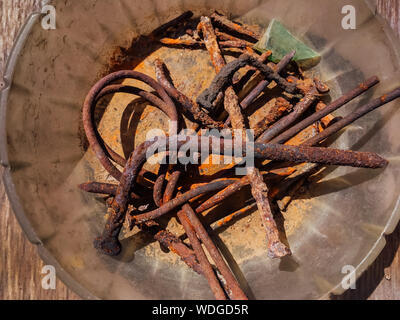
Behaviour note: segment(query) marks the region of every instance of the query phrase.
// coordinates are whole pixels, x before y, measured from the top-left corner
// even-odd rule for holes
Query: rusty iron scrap
[[[153,59],[156,79],[138,71],[122,70],[108,74],[95,83],[86,96],[82,110],[83,128],[92,153],[112,180],[84,183],[78,186],[84,192],[101,196],[105,201],[106,221],[102,232],[94,241],[94,247],[102,254],[116,256],[121,253],[120,233],[126,229],[138,228],[160,244],[163,250],[177,254],[187,267],[205,277],[216,299],[248,300],[234,269],[230,268],[215,241],[216,232],[228,227],[247,214],[258,211],[266,237],[267,256],[276,260],[291,255],[293,251],[276,219],[276,207],[284,212],[297,193],[317,171],[326,166],[348,166],[375,169],[387,167],[388,161],[376,153],[329,148],[330,138],[360,118],[400,97],[400,87],[361,106],[346,116],[336,118],[333,113],[379,83],[378,77],[372,77],[330,103],[325,103],[331,89],[320,79],[301,71],[293,60],[296,51],[288,52],[278,64],[269,62],[272,52],[258,54],[252,47],[260,38],[260,32],[257,28],[231,20],[216,11],[210,16],[194,17],[193,12],[188,11],[164,24],[146,36],[146,44],[154,43],[155,47],[165,46],[167,50],[207,50],[210,61],[215,70],[209,83],[196,82],[191,74],[177,74],[186,78],[198,89],[197,94],[188,94],[175,79],[176,71],[159,58]],[[136,96],[162,111],[169,119],[169,133],[138,144],[126,158],[113,150],[103,139],[94,120],[96,108],[105,97],[121,93]],[[181,163],[189,147],[196,147],[196,153],[225,157],[224,151],[230,147],[241,152],[235,156],[255,160],[244,169],[244,176],[237,176],[235,170],[243,164],[236,163],[232,156],[229,164],[208,166],[218,171],[209,177],[202,173],[208,165],[204,163]],[[223,212],[223,216],[215,216],[212,209],[229,202],[230,197],[244,189],[248,197],[239,210]],[[161,147],[157,152],[165,161],[151,170],[146,166],[149,151]],[[207,135],[205,128],[231,132],[231,137]],[[165,225],[176,216],[183,236]],[[148,89],[125,84],[126,79],[134,79]],[[188,134],[184,129],[188,128],[187,120],[195,133]],[[256,120],[252,118],[259,110],[261,114]],[[168,163],[173,156],[178,162]],[[238,136],[243,137],[242,141],[236,141]]]

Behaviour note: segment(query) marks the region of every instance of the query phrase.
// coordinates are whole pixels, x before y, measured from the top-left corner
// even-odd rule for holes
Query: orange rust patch
[[[281,176],[288,176],[292,174],[296,171],[296,168],[291,167],[287,167],[289,168],[277,169],[271,170],[270,173]]]
[[[325,128],[329,126],[329,125],[332,121],[334,118],[334,116],[333,115],[329,115],[321,119],[321,121],[324,127],[323,128],[320,124],[319,129],[319,131],[323,131],[325,126]],[[323,102],[319,102],[316,107],[316,111],[318,112],[324,109],[327,105]]]
[[[271,198],[275,198],[279,193],[280,190],[278,189],[280,188],[274,187],[271,189],[270,189],[269,193],[269,197]]]

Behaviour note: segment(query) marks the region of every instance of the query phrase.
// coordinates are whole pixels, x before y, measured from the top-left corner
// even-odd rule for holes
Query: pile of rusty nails
[[[235,22],[216,12],[209,17],[203,16],[195,29],[185,29],[186,35],[177,39],[158,37],[171,28],[175,28],[192,18],[192,12],[187,12],[154,31],[151,35],[165,45],[205,48],[209,53],[217,75],[211,85],[195,101],[178,90],[171,79],[166,65],[160,60],[154,61],[157,81],[142,73],[128,70],[117,71],[105,77],[92,87],[84,102],[83,121],[87,138],[94,153],[105,169],[119,184],[110,184],[93,182],[83,184],[79,187],[85,191],[109,196],[107,221],[102,235],[95,240],[94,246],[104,254],[115,256],[121,253],[121,244],[118,238],[123,225],[127,222],[131,230],[135,226],[149,233],[165,248],[176,254],[192,269],[206,278],[216,299],[248,299],[212,239],[215,230],[240,215],[250,207],[257,207],[266,233],[268,256],[272,258],[281,258],[292,254],[282,237],[275,222],[272,205],[276,200],[283,211],[293,195],[293,191],[304,183],[305,179],[326,165],[337,165],[370,168],[383,168],[389,163],[375,153],[346,151],[321,147],[321,143],[361,117],[399,97],[400,87],[358,108],[347,116],[334,118],[332,113],[379,83],[378,77],[372,77],[328,105],[324,104],[321,98],[329,92],[329,88],[317,79],[307,79],[300,69],[297,77],[292,74],[281,75],[292,63],[295,52],[291,52],[277,64],[267,63],[270,52],[260,55],[252,50],[252,46],[261,36],[249,26]],[[241,178],[225,176],[210,182],[178,187],[179,182],[183,177],[184,170],[178,165],[161,168],[159,176],[154,182],[152,191],[143,186],[143,178],[146,172],[142,167],[146,161],[146,151],[157,139],[144,142],[133,151],[127,160],[112,150],[101,138],[93,121],[93,114],[97,103],[103,96],[123,92],[140,96],[164,112],[173,121],[179,124],[181,113],[194,122],[198,129],[206,128],[248,130],[247,112],[268,89],[271,83],[279,87],[283,92],[265,118],[253,127],[256,142],[254,146],[255,157],[263,160],[254,167],[246,169],[247,175]],[[212,224],[206,225],[200,215],[209,209],[217,206],[246,186],[250,186],[254,200],[244,208]],[[177,217],[184,229],[190,245],[161,226],[157,219],[177,212]],[[138,80],[150,86],[155,92],[150,92],[131,86],[114,83],[127,78]],[[221,48],[233,48],[240,51],[240,57],[227,64]],[[218,191],[194,210],[193,199]],[[147,212],[137,209],[145,201],[152,202],[155,209]],[[292,139],[311,127],[316,130],[300,141]],[[245,83],[253,85],[246,97],[238,99]],[[279,180],[272,185],[267,183],[269,175],[278,172]],[[203,248],[207,250],[215,265],[211,264]],[[240,78],[236,72],[241,69],[246,71]],[[312,105],[316,105],[316,112],[309,112]],[[124,168],[122,173],[115,164]],[[234,175],[228,169],[226,174]],[[178,134],[179,126],[174,129]]]

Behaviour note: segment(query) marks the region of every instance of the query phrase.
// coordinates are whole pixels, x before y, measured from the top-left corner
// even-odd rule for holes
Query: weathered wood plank
[[[387,245],[378,258],[365,275],[365,283],[361,283],[365,288],[369,288],[361,298],[368,297],[368,292],[373,292],[368,298],[373,300],[386,299],[391,299],[400,300],[400,294],[400,223],[395,232],[387,238]],[[377,10],[389,23],[392,28],[400,39],[400,0],[377,0]]]
[[[388,22],[397,35],[400,37],[400,25],[399,21],[400,17],[400,1],[398,0],[377,0],[377,10]]]

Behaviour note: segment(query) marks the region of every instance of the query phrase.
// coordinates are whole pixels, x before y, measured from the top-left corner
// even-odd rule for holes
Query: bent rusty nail
[[[171,234],[170,232],[164,230],[157,233],[153,238],[166,248],[167,248],[172,252],[178,255],[185,264],[186,264],[198,274],[203,274],[203,269],[197,261],[195,253],[190,249],[177,237]]]
[[[214,295],[217,300],[226,300],[226,296],[214,272],[214,270],[210,263],[194,230],[188,218],[184,209],[177,214],[178,218],[182,225],[189,239],[191,245],[193,249],[201,267],[204,276],[208,282],[211,289]]]
[[[256,201],[264,228],[266,232],[266,237],[268,249],[268,256],[271,258],[281,258],[292,253],[291,252],[286,245],[281,242],[279,238],[279,232],[272,213],[268,195],[268,188],[262,177],[262,176],[257,168],[247,168],[247,176],[250,182],[252,195]],[[240,129],[244,130],[245,126],[239,105],[237,97],[233,91],[233,96],[229,99],[230,95],[227,90],[225,97],[225,108],[231,118],[233,129]]]
[[[202,16],[199,23],[198,28],[203,34],[204,42],[207,49],[210,54],[211,60],[215,68],[218,74],[226,64],[226,62],[221,52],[217,37],[214,30],[213,26],[209,17]]]
[[[249,300],[245,294],[240,287],[236,279],[229,268],[221,254],[208,234],[205,228],[199,219],[196,214],[189,205],[185,205],[183,209],[185,212],[191,225],[192,225],[197,235],[200,239],[206,248],[218,269],[221,274],[226,282],[226,286],[230,292],[230,294],[234,300]]]
[[[254,157],[265,158],[272,160],[299,162],[310,162],[333,165],[341,165],[372,168],[381,168],[387,165],[388,161],[373,153],[347,151],[325,148],[302,147],[275,145],[270,144],[255,144],[254,149]],[[107,254],[112,255],[119,254],[121,249],[118,237],[126,211],[128,196],[140,168],[146,160],[146,152],[149,147],[153,145],[156,141],[147,141],[135,149],[127,163],[110,212],[103,235],[95,241],[95,246]],[[172,200],[161,207],[151,212],[142,214],[134,217],[136,223],[141,223],[149,220],[153,220],[169,212],[178,206],[194,197],[207,192],[223,188],[233,183],[232,179],[225,179],[200,187]],[[207,147],[213,151],[212,144],[209,138]],[[223,145],[224,141],[220,139],[219,144],[223,146],[218,150],[224,150]],[[180,141],[182,145],[188,141]]]
[[[219,29],[215,29],[215,33],[217,37],[220,41],[219,43],[226,41],[241,42],[245,44],[245,46],[252,47],[253,47],[254,44],[248,41],[244,40],[241,39],[234,36],[221,31]]]
[[[99,96],[103,96],[114,93],[121,92],[133,94],[140,96],[151,103],[153,105],[157,107],[164,112],[170,117],[171,121],[178,123],[178,118],[176,110],[174,105],[169,105],[165,102],[153,94],[135,87],[123,85],[111,85],[101,90]],[[106,145],[107,150],[113,154],[117,154],[113,151]],[[124,165],[126,164],[126,160],[124,158]],[[118,160],[113,160],[117,161],[118,164]],[[121,165],[123,164],[119,163]]]
[[[242,109],[244,110],[248,108],[254,101],[268,86],[271,82],[270,80],[262,80],[247,96],[240,104]],[[292,60],[296,53],[296,51],[293,51],[288,54],[276,65],[275,69],[278,74],[281,73]],[[227,120],[228,121],[224,124],[229,126],[230,122]]]
[[[243,177],[242,179],[229,186],[223,190],[213,196],[201,204],[196,210],[197,213],[202,213],[207,210],[219,204],[232,195],[238,191],[239,191],[244,187],[249,185],[249,180],[247,177]],[[274,188],[270,193],[271,198],[275,198],[278,194]],[[281,184],[276,189],[281,190],[282,189]],[[289,175],[294,171],[289,171],[288,173]],[[304,141],[299,141],[297,142],[301,143]],[[309,165],[314,165],[312,164],[306,164]]]
[[[109,215],[107,219],[105,227],[101,236],[95,239],[94,243],[94,247],[101,251],[103,253],[112,256],[118,255],[121,251],[121,244],[118,238],[121,229],[125,218],[128,207],[129,194],[136,179],[141,166],[146,159],[146,151],[149,146],[153,144],[153,142],[146,141],[137,147],[128,160],[123,173],[113,202],[109,210]]]
[[[278,136],[275,134],[276,139],[272,140],[276,143],[283,143],[287,141],[294,136],[299,132],[315,122],[334,112],[335,111],[362,94],[374,86],[379,83],[379,79],[375,76],[362,83],[358,86],[330,104],[322,110],[310,116],[289,129]],[[264,143],[271,141],[274,137],[273,133],[268,134],[266,133],[260,141]]]
[[[110,159],[122,167],[124,167],[126,163],[126,159],[121,156],[116,152],[107,144],[105,142],[102,138],[97,129],[93,121],[93,126],[95,133],[97,137],[97,143],[102,146],[104,146],[106,154]],[[98,105],[97,104],[100,100],[100,99],[109,94],[116,93],[119,91],[118,88],[114,88],[110,89],[111,85],[108,89],[103,89],[101,93],[96,97],[96,102],[95,100],[94,105]],[[94,109],[89,111],[94,112]],[[88,115],[92,118],[93,120],[92,115]],[[90,110],[86,110],[84,111],[88,111]]]
[[[249,184],[249,180],[247,176],[246,176],[241,179],[240,180],[235,182],[213,196],[196,208],[196,213],[202,213],[220,203],[226,199],[231,195],[239,191],[245,186]]]
[[[117,191],[118,185],[112,184],[94,182],[90,182],[88,183],[80,184],[78,187],[82,190],[89,193],[101,194],[111,196],[115,196]],[[142,199],[142,196],[132,192],[130,195],[131,199],[133,199],[137,200]]]
[[[260,62],[258,58],[248,54],[243,54],[237,59],[221,67],[219,64],[219,71],[210,86],[201,93],[197,99],[197,103],[204,108],[208,110],[212,109],[213,105],[213,102],[221,91],[223,91],[232,84],[232,76],[240,69],[248,65],[255,67],[261,72],[266,79],[275,81],[281,88],[287,92],[292,93],[296,92],[297,88],[295,83],[290,83],[285,79],[280,76],[277,72],[267,65]]]
[[[358,167],[371,168],[373,169],[385,167],[388,162],[384,159],[375,153],[367,152],[361,152],[318,147],[281,145],[277,144],[265,144],[255,143],[253,147],[246,140],[241,143],[243,157],[251,155],[256,158],[300,163],[307,162],[331,165],[338,165]],[[231,146],[232,142],[229,138],[227,143],[224,139],[216,139],[212,137],[194,136],[186,136],[183,140],[181,135],[177,144],[178,150],[183,146],[189,147],[194,143],[196,147],[200,147],[200,152],[208,152],[212,154],[220,154],[221,150],[225,150],[225,143]],[[170,139],[174,140],[174,136],[169,138],[159,138],[149,141],[146,149],[142,151],[141,159],[145,162],[147,149],[154,145],[162,148],[168,151]],[[233,146],[239,148],[238,143]]]
[[[360,118],[371,112],[400,97],[400,87],[368,103],[357,109],[353,112],[317,135],[317,136],[311,139],[305,143],[306,146],[310,146],[315,145],[324,140],[328,137],[339,131],[343,128],[354,122]]]
[[[241,48],[243,49],[248,48],[248,44],[244,41],[240,40],[237,40],[233,41],[220,41],[219,44],[221,48]]]
[[[242,110],[246,110],[256,99],[268,86],[271,82],[272,81],[267,80],[263,80],[241,101],[240,105],[242,109]],[[295,55],[296,51],[292,51],[283,58],[275,67],[275,69],[278,74],[282,72],[291,61]],[[225,122],[226,127],[230,125],[230,118],[228,118]],[[263,60],[263,56],[261,56],[260,59],[261,62],[266,62]],[[269,52],[265,53],[269,56]],[[242,77],[245,78],[246,76]]]
[[[388,165],[388,161],[375,153],[367,152],[359,152],[347,150],[341,150],[328,148],[301,146],[293,146],[274,144],[259,144],[255,143],[254,154],[256,158],[262,158],[272,160],[285,161],[299,163],[308,162],[329,165],[349,166],[374,169],[383,168]]]
[[[245,186],[249,185],[249,181],[247,177],[243,177],[241,180],[236,182],[213,196],[201,204],[196,210],[197,213],[202,213],[207,210],[221,203],[226,199],[242,189]],[[286,190],[285,185],[280,185],[276,188],[278,191],[277,193],[275,189],[271,190],[270,195],[272,199],[279,197],[278,193],[281,190]],[[224,218],[220,221],[221,226],[225,224],[230,221],[229,215],[228,217]],[[312,164],[304,164],[307,166],[316,166],[318,165]],[[291,177],[297,176],[297,171],[295,171]],[[215,224],[216,228],[219,224]],[[290,185],[286,186],[290,188]],[[240,215],[240,212],[237,213]]]
[[[292,254],[290,249],[280,240],[280,235],[273,215],[269,198],[268,194],[269,192],[268,188],[264,182],[262,176],[258,170],[254,170],[254,174],[252,175],[252,179],[259,181],[261,183],[252,184],[252,188],[251,191],[253,196],[256,201],[266,233],[267,242],[268,250],[268,257],[273,258],[281,258]]]
[[[166,187],[165,190],[163,198],[163,203],[166,203],[172,200],[174,196],[174,194],[180,178],[182,174],[182,169],[178,167],[179,168],[175,168],[175,171],[171,173]]]
[[[206,47],[206,43],[192,38],[162,38],[159,42],[167,46],[192,48],[193,49],[202,48]],[[248,43],[242,40],[238,39],[239,40],[220,41],[219,44],[220,48],[227,48],[225,49],[234,48],[238,48],[243,49],[248,48]]]
[[[168,165],[162,164],[160,167],[159,171],[158,176],[154,185],[153,192],[153,200],[157,207],[159,207],[162,205],[163,201],[164,185],[165,187],[166,174],[168,170]]]
[[[253,75],[255,80],[260,74],[258,70],[257,72],[257,69],[253,67],[248,67],[249,70],[239,79],[235,81],[235,77],[233,80],[234,88],[236,92],[238,92],[243,89],[243,88],[253,77]],[[262,63],[266,63],[268,59],[271,56],[272,52],[270,51],[266,51],[268,52],[263,53],[259,58]],[[252,90],[254,89],[253,87]]]
[[[282,199],[277,201],[277,204],[281,212],[286,212],[290,204],[293,200],[295,196],[298,192],[303,186],[305,182],[306,178],[307,177],[302,177],[304,178],[300,178],[296,181],[293,181],[293,182],[290,187],[287,188],[287,193]]]
[[[174,112],[170,112],[169,106],[162,100],[156,96],[152,93],[146,91],[132,86],[120,84],[116,84],[114,85],[110,85],[102,89],[98,95],[96,99],[96,103],[102,98],[110,94],[119,93],[127,93],[139,96],[141,97],[168,114],[168,115],[174,117],[170,119],[173,121],[177,121]],[[121,166],[124,167],[126,163],[126,160],[108,146],[103,140],[98,133],[98,139],[100,143],[103,143],[112,160]]]
[[[164,204],[159,208],[149,212],[134,216],[133,219],[137,225],[147,221],[156,219],[168,213],[187,202],[196,197],[203,194],[221,189],[228,186],[238,180],[236,179],[219,179],[191,190],[179,196]]]
[[[331,165],[338,165],[369,168],[375,169],[385,167],[388,162],[384,159],[375,153],[369,152],[361,152],[320,147],[298,146],[294,146],[274,144],[265,144],[255,143],[253,146],[246,141],[241,142],[243,156],[250,155],[256,158],[300,163],[307,162]],[[233,141],[229,139],[216,139],[211,137],[197,136],[188,136],[184,139],[180,138],[177,145],[178,149],[184,145],[188,147],[193,143],[203,152],[209,151],[212,154],[219,154],[224,150],[226,142],[230,147]],[[169,146],[169,139],[162,138],[151,141],[150,145],[159,143],[168,150]],[[234,148],[239,148],[239,144],[234,144]],[[335,127],[336,124],[331,127]]]
[[[316,145],[330,136],[344,128],[351,123],[355,121],[361,117],[393,100],[397,99],[400,95],[400,88],[398,88],[388,94],[374,100],[363,106],[347,116],[348,117],[343,118],[338,121],[334,121],[324,130],[316,136],[311,138],[302,144],[304,146],[312,146]],[[288,188],[302,178],[310,175],[317,170],[318,170],[319,166],[315,164],[307,164],[298,172],[293,173],[284,183]],[[368,83],[371,85],[377,81],[377,78],[372,78],[365,83],[365,85],[359,86],[364,88],[368,87]],[[319,118],[321,115],[325,116],[324,113],[320,113],[318,116]],[[325,110],[328,106],[323,109],[320,112]]]
[[[257,203],[255,202],[253,203],[248,205],[229,215],[214,222],[210,225],[211,230],[215,231],[222,228],[226,226],[230,223],[235,219],[240,217],[244,215],[251,210],[256,209],[257,209]]]
[[[291,254],[290,250],[279,240],[279,232],[273,217],[268,196],[268,188],[263,179],[258,169],[254,168],[247,168],[247,175],[251,188],[252,195],[256,201],[266,234],[268,249],[268,256],[272,258],[280,258],[285,256]],[[225,108],[229,113],[232,123],[232,129],[240,129],[244,130],[245,126],[237,99],[227,99],[229,97],[226,93],[226,100]]]
[[[159,224],[153,221],[149,221],[141,226],[141,230],[142,229],[147,232],[152,234],[155,240],[159,242],[163,247],[168,249],[172,252],[176,254],[180,257],[182,261],[197,273],[202,275],[203,271],[202,268],[197,260],[195,253],[183,243],[183,241],[173,234],[167,230],[160,227]]]
[[[196,40],[192,38],[183,38],[185,39],[179,38],[176,39],[172,38],[162,38],[159,42],[167,46],[181,46],[185,47],[194,48],[204,47],[204,43],[201,41]]]
[[[262,176],[258,169],[253,167],[254,168],[247,168],[247,176],[250,182],[252,195],[256,201],[261,217],[264,228],[266,232],[266,237],[268,248],[268,256],[272,258],[281,258],[292,253],[291,252],[286,245],[281,242],[279,238],[279,231],[273,216],[268,196],[268,188],[262,177]],[[233,129],[243,130],[247,142],[247,139],[245,130],[246,128],[244,118],[240,108],[238,98],[232,87],[229,87],[225,93],[225,109],[228,113],[231,119]]]
[[[124,70],[110,74],[98,81],[91,89],[86,97],[82,111],[84,128],[86,135],[92,149],[102,165],[115,179],[119,181],[122,175],[120,171],[115,167],[109,159],[105,151],[97,139],[97,135],[92,120],[92,113],[95,106],[97,97],[104,88],[109,84],[115,81],[126,78],[133,78],[142,81],[150,86],[155,90],[165,103],[167,109],[162,111],[167,113],[172,118],[178,118],[175,106],[173,102],[161,85],[158,84],[155,80],[144,74],[136,71]]]
[[[220,127],[222,124],[215,121],[200,109],[196,104],[192,102],[184,95],[177,90],[174,86],[172,80],[169,75],[169,71],[161,59],[156,59],[154,63],[157,81],[170,93],[172,97],[176,100],[183,106],[190,107],[186,110],[190,110],[190,114],[194,120],[196,120],[204,125],[214,127]],[[172,173],[167,185],[165,191],[163,198],[163,203],[169,202],[172,198],[177,186],[179,179],[181,175],[181,169],[179,168]]]
[[[294,108],[293,112],[281,119],[272,126],[262,133],[260,137],[256,141],[260,143],[265,143],[269,142],[274,143],[279,143],[274,140],[269,141],[270,137],[276,136],[276,135],[290,127],[294,123],[310,108],[317,99],[318,95],[318,90],[314,87],[315,88],[311,88]]]
[[[251,128],[254,132],[254,135],[255,139],[256,139],[272,125],[278,121],[282,116],[293,108],[293,107],[286,99],[279,97],[278,97],[274,105],[270,110],[266,117],[265,117],[255,125]]]
[[[199,26],[198,26],[202,31],[205,43],[215,69],[218,76],[225,67],[226,69],[226,62],[221,52],[216,34],[213,26],[209,17],[202,17]],[[228,100],[232,99],[238,99],[234,91],[233,87],[228,85],[224,89],[226,90],[224,99],[225,109],[226,111],[226,105]],[[205,108],[209,110],[214,109],[218,104],[214,103],[223,97],[223,93],[221,89],[220,91],[216,93],[215,98],[211,101],[210,99],[210,108]],[[200,106],[201,104],[198,97],[197,102]]]

